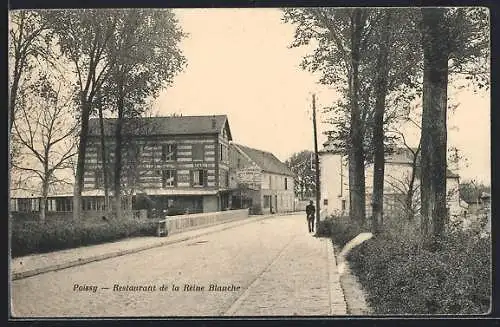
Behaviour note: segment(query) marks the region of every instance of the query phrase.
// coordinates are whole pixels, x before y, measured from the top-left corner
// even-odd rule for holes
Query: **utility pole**
[[[312,98],[313,121],[314,141],[315,159],[316,165],[315,163],[316,190],[316,235],[317,233],[318,227],[320,219],[320,198],[321,200],[320,191],[320,184],[319,159],[317,139],[316,115],[316,110],[315,95],[313,93]]]

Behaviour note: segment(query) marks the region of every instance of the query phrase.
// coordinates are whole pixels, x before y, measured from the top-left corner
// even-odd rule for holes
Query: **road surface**
[[[332,279],[332,265],[327,248],[332,244],[326,239],[316,238],[308,232],[305,216],[301,214],[272,217],[182,242],[131,254],[13,281],[11,285],[12,313],[14,317],[60,317],[217,316],[325,315],[345,314],[345,303],[336,277]]]

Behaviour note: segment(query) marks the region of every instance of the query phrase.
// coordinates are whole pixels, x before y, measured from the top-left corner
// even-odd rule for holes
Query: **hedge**
[[[83,220],[77,221],[71,220],[61,221],[59,220],[42,223],[34,221],[15,221],[12,224],[11,245],[11,253],[12,257],[16,257],[36,253],[42,253],[71,248],[115,241],[129,237],[154,235],[156,230],[156,225],[154,221],[148,221],[125,219],[127,220],[93,221],[87,221]]]
[[[432,251],[421,245],[417,239],[408,238],[389,230],[379,234],[352,250],[347,257],[351,267],[368,295],[367,299],[375,314],[484,314],[489,312],[491,301],[491,239],[482,237],[474,231],[451,231],[442,242],[440,249]],[[327,224],[333,241],[340,247],[367,228],[343,219],[330,219],[323,224]]]

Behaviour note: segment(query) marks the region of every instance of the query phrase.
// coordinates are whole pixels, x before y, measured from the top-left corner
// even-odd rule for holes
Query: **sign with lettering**
[[[238,184],[243,185],[249,188],[254,189],[259,189],[262,181],[262,174],[260,168],[256,167],[247,167],[249,168],[244,168],[237,170],[236,174],[237,182]]]
[[[202,162],[193,162],[193,167],[196,168],[208,168],[208,163]]]

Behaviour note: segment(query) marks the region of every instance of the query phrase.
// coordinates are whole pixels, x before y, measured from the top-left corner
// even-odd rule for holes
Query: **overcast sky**
[[[317,84],[317,78],[299,67],[301,59],[310,49],[288,49],[294,34],[294,26],[281,22],[281,12],[276,9],[180,9],[175,12],[184,31],[190,35],[180,44],[188,61],[187,69],[176,78],[172,87],[164,91],[153,105],[159,114],[181,113],[185,115],[206,114],[227,114],[235,142],[271,152],[284,161],[293,153],[305,149],[313,149],[313,139],[311,115],[311,94],[316,92],[318,108],[331,103],[336,96],[335,92]],[[462,167],[460,172],[462,179],[476,178],[489,183],[490,175],[490,137],[489,94],[481,95],[465,90],[452,94],[453,101],[460,104],[455,112],[449,115],[449,145],[458,147],[468,160],[468,167]],[[319,123],[320,132],[327,130],[329,126]],[[320,133],[320,145],[327,139]],[[410,139],[413,143],[418,142],[418,135]],[[320,114],[319,121],[326,117]]]

